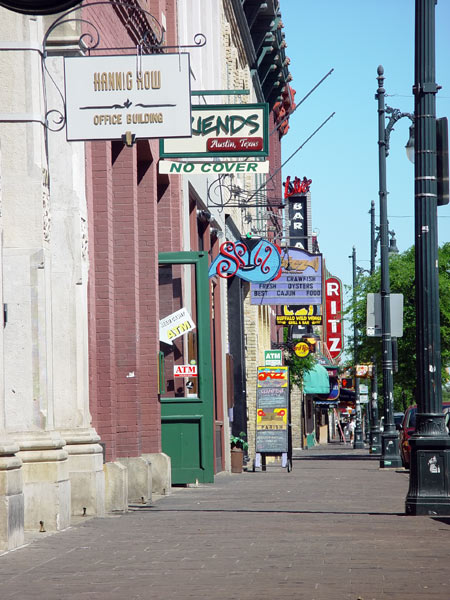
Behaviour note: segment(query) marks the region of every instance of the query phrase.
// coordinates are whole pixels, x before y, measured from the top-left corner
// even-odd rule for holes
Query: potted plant
[[[242,473],[243,465],[244,451],[248,449],[248,443],[246,440],[246,433],[242,431],[237,436],[231,435],[230,439],[231,445],[231,473]]]

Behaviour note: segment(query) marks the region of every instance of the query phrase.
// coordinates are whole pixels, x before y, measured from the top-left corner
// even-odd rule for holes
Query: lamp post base
[[[369,443],[370,447],[369,452],[374,455],[381,455],[381,432],[379,427],[374,427],[370,432],[370,439]]]
[[[394,431],[384,431],[381,437],[381,449],[380,468],[398,468],[402,467],[402,463],[399,451],[399,444],[398,433],[394,428]]]
[[[450,515],[450,436],[436,437],[412,436],[409,441],[411,449],[410,478],[410,484],[405,504],[405,511],[407,515]]]
[[[363,433],[362,429],[360,425],[359,426],[357,425],[355,430],[354,443],[353,448],[356,449],[363,449],[366,447],[365,446],[363,438]]]

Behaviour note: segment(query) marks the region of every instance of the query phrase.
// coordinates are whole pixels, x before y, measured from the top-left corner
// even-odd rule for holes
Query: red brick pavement
[[[0,596],[2,600],[44,599],[49,600],[157,600],[195,598],[218,600],[272,600],[276,599],[335,600],[446,600],[450,600],[449,549],[450,518],[408,517],[404,515],[404,502],[408,485],[408,473],[400,470],[379,470],[377,460],[365,451],[336,446],[299,452],[291,474],[280,467],[269,467],[267,472],[218,475],[214,484],[188,488],[176,488],[171,496],[158,500],[149,508],[138,508],[124,515],[84,521],[61,533],[37,539],[23,548],[0,557]]]

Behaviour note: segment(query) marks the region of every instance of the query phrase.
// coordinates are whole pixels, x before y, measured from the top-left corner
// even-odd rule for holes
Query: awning
[[[330,382],[327,370],[321,364],[316,364],[313,369],[305,373],[303,384],[304,392],[306,394],[317,394],[319,395],[324,394],[329,395],[330,391]]]

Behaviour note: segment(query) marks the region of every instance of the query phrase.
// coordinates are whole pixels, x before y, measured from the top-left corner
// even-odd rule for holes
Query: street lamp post
[[[411,450],[410,483],[406,503],[406,513],[413,515],[439,514],[450,515],[450,437],[446,431],[442,403],[438,261],[437,222],[437,208],[438,200],[436,150],[436,94],[439,89],[435,81],[435,0],[416,0],[415,49],[415,80],[413,91],[415,98],[415,237],[416,325],[417,410],[416,431],[410,439]]]
[[[361,423],[360,383],[358,377],[356,377],[356,371],[355,373],[355,396],[356,418],[356,425],[354,435],[354,449],[363,449],[364,447],[363,433]],[[356,250],[353,245],[352,256],[352,267],[353,277],[352,281],[353,285],[353,310],[354,332],[354,362],[355,370],[358,363],[358,350],[357,346],[358,342],[358,332],[356,320],[356,302],[357,298],[356,291],[357,276],[356,261]]]
[[[389,137],[395,123],[401,118],[406,116],[413,120],[413,116],[408,113],[403,113],[396,109],[385,107],[384,70],[381,64],[377,69],[378,89],[375,97],[378,101],[379,187],[380,211],[380,244],[381,266],[381,302],[382,324],[382,361],[383,383],[384,419],[384,430],[382,436],[380,467],[396,468],[402,466],[399,450],[398,433],[394,425],[393,410],[394,406],[393,389],[393,372],[391,326],[389,262],[389,234],[387,212],[386,161],[389,151]],[[392,114],[387,125],[385,123],[385,113]]]
[[[372,363],[371,395],[370,408],[371,422],[369,443],[370,445],[370,452],[375,455],[379,455],[381,452],[381,435],[378,410],[378,395],[377,368],[376,357],[372,356]],[[371,276],[375,271],[376,243],[375,230],[375,203],[372,199],[370,212],[371,220],[371,248],[370,271]]]

